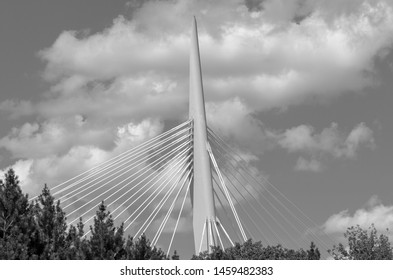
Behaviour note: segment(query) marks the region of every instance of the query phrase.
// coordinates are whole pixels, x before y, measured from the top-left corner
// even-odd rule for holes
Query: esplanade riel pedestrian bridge
[[[116,223],[124,222],[124,231],[135,238],[145,233],[153,246],[158,246],[169,253],[183,244],[194,247],[195,254],[209,249],[213,246],[229,247],[237,242],[241,243],[251,238],[265,245],[282,245],[291,248],[305,248],[313,239],[321,248],[327,248],[326,244],[319,233],[315,224],[304,212],[287,198],[282,191],[256,172],[239,154],[237,150],[226,143],[224,139],[207,126],[197,27],[195,17],[192,21],[189,78],[189,119],[169,130],[50,189],[55,198],[60,200],[62,208],[66,212],[68,225],[78,223],[81,217],[84,224],[91,225],[99,205],[104,202]],[[91,232],[86,230],[85,236]]]

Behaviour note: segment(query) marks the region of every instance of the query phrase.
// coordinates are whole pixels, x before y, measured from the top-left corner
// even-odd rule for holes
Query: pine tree
[[[66,231],[67,227],[65,214],[60,206],[60,200],[55,204],[53,195],[52,197],[46,184],[40,196],[38,198],[38,202],[36,205],[36,220],[39,228],[40,234],[41,251],[39,253],[41,259],[61,259],[65,258],[66,250],[66,238],[67,234]]]
[[[310,260],[319,260],[320,258],[320,252],[319,250],[314,243],[315,242],[311,242],[310,247],[309,251],[308,249],[307,252],[307,259]]]
[[[171,258],[173,260],[179,260],[180,258],[180,256],[178,255],[176,250],[174,250],[174,253]]]
[[[103,259],[107,260],[116,259],[122,259],[125,253],[124,246],[123,229],[123,225],[117,228],[115,228],[113,220],[109,212],[106,211],[106,207],[103,201],[98,210],[94,219],[94,225],[90,227],[91,231],[91,236],[89,242],[93,259]]]
[[[77,226],[71,225],[67,232],[66,216],[60,205],[60,200],[56,203],[46,184],[40,196],[34,203],[29,203],[28,196],[23,194],[19,185],[19,180],[11,168],[4,176],[4,180],[0,180],[0,259],[109,259],[167,259],[165,253],[160,249],[152,248],[145,235],[142,235],[135,243],[132,237],[129,237],[125,245],[123,224],[116,228],[113,220],[103,202],[99,207],[93,224],[90,228],[91,234],[89,239],[85,238],[84,225],[81,218]]]
[[[142,234],[135,242],[133,237],[128,236],[127,242],[125,248],[126,254],[125,258],[129,260],[167,260],[166,254],[162,250],[155,247],[151,247],[150,241],[147,238],[145,234]]]
[[[31,240],[30,236],[34,234],[35,229],[31,206],[28,201],[28,196],[23,194],[19,185],[19,181],[13,169],[9,169],[4,175],[4,181],[0,179],[0,259],[27,259],[31,257],[32,253],[29,249],[31,246]]]
[[[70,225],[68,233],[66,239],[67,247],[64,258],[72,260],[84,260],[92,258],[90,245],[88,241],[84,235],[84,225],[81,217],[76,227],[74,225]]]

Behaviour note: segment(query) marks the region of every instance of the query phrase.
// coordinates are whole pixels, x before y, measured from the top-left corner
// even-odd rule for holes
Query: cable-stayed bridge
[[[281,244],[290,248],[307,247],[312,239],[323,248],[329,247],[316,230],[316,225],[277,188],[251,168],[242,158],[237,151],[206,125],[206,120],[202,76],[196,21],[194,18],[191,37],[189,107],[189,119],[173,128],[52,188],[51,192],[61,203],[63,209],[67,214],[68,225],[77,223],[81,217],[85,224],[90,225],[100,204],[104,201],[116,223],[124,222],[124,230],[132,236],[138,237],[144,233],[148,235],[153,245],[157,245],[169,253],[173,248],[178,249],[174,244],[182,233],[187,232],[188,243],[193,241],[195,254],[209,249],[213,245],[225,248],[248,239],[261,240],[263,244],[274,245]]]

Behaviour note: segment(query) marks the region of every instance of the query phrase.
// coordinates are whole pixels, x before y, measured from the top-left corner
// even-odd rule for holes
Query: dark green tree
[[[348,228],[344,236],[347,239],[348,245],[346,248],[342,243],[333,246],[333,249],[327,251],[337,260],[389,260],[393,259],[392,251],[392,247],[387,236],[383,234],[378,235],[378,233],[374,225],[371,225],[369,230],[363,229],[359,225]]]
[[[318,259],[320,258],[320,254],[318,249],[312,241],[310,248],[307,252],[302,249],[297,250],[284,248],[281,245],[269,246],[264,247],[260,241],[254,242],[250,239],[245,242],[241,244],[237,243],[233,246],[223,250],[219,247],[212,247],[210,254],[206,251],[192,257],[192,259],[201,260],[223,260],[227,259],[246,260],[297,260]]]
[[[129,260],[166,260],[167,258],[165,252],[158,248],[152,247],[150,242],[147,238],[145,234],[143,234],[135,241],[134,238],[129,236],[128,237],[125,248],[126,254],[125,258]]]
[[[68,233],[66,238],[67,248],[64,258],[72,260],[81,260],[92,259],[91,249],[89,242],[84,235],[84,225],[81,217],[76,227],[74,225],[70,225]]]
[[[196,255],[194,254],[191,259],[194,260],[224,260],[235,259],[232,254],[233,252],[224,251],[221,247],[217,246],[213,246],[212,245],[211,250],[209,253],[207,250],[199,253],[199,255]]]
[[[85,236],[84,225],[81,218],[76,226],[71,225],[67,232],[66,216],[60,205],[60,201],[56,201],[45,184],[41,194],[34,203],[29,203],[28,196],[23,194],[19,185],[19,179],[11,168],[4,176],[4,180],[0,180],[0,259],[111,259],[119,259],[144,260],[151,259],[169,259],[162,250],[151,245],[145,234],[136,239],[129,236],[125,243],[123,224],[115,228],[113,219],[102,201],[94,219],[94,223],[90,228],[91,233],[88,240]],[[225,250],[219,247],[212,247],[211,252],[203,252],[192,259],[209,259],[213,260],[230,259],[319,259],[321,255],[313,242],[308,251],[283,248],[281,245],[263,247],[261,242],[254,242],[250,239],[243,244],[237,243],[232,247]],[[373,243],[379,249],[374,252],[375,258],[391,258],[391,251],[390,244],[386,236],[380,235]],[[179,259],[176,250],[171,259]],[[345,254],[341,244],[341,253]],[[377,233],[373,231],[373,237]]]
[[[180,256],[178,255],[176,250],[174,250],[174,253],[171,258],[173,260],[179,260],[180,258]]]
[[[251,238],[245,242],[241,244],[236,242],[235,246],[231,247],[226,250],[226,253],[233,259],[259,259],[261,254],[263,251],[263,247],[261,242],[253,242]]]
[[[160,249],[152,246],[144,234],[136,240],[129,236],[125,244],[123,225],[115,228],[113,219],[103,203],[99,207],[94,220],[94,224],[90,228],[91,233],[88,240],[85,236],[84,225],[81,218],[77,226],[71,225],[67,232],[66,216],[60,205],[60,200],[56,203],[47,186],[44,187],[41,194],[35,202],[29,203],[28,196],[23,194],[19,184],[19,179],[11,168],[4,176],[4,180],[0,180],[0,259],[77,259],[81,260],[88,259],[167,259],[166,254]],[[172,259],[179,258],[176,251]]]
[[[38,226],[40,235],[39,237],[40,241],[36,240],[36,247],[42,247],[37,249],[41,259],[64,259],[67,253],[65,252],[68,250],[66,241],[67,233],[66,234],[67,227],[65,214],[60,206],[60,200],[55,204],[54,198],[51,194],[46,184],[38,198],[35,209],[36,222]]]
[[[32,257],[33,253],[31,249],[32,245],[31,235],[32,237],[36,229],[34,222],[32,207],[28,201],[28,196],[23,194],[19,185],[19,181],[13,169],[9,169],[4,175],[4,180],[0,180],[0,259],[27,259]]]
[[[93,259],[111,260],[116,259],[123,259],[125,252],[124,247],[123,228],[123,224],[117,228],[114,226],[114,222],[111,215],[108,210],[107,212],[103,201],[98,210],[94,219],[94,224],[90,227],[91,235],[89,241],[91,251],[91,255]]]
[[[307,250],[307,259],[310,260],[319,260],[321,255],[319,250],[314,243],[315,242],[311,242],[310,248],[311,249]]]

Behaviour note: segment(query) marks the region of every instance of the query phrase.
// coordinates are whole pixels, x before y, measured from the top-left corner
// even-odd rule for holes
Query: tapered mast
[[[193,226],[195,250],[196,253],[206,250],[210,250],[210,246],[216,245],[217,240],[215,227],[216,219],[215,210],[211,169],[209,155],[207,149],[207,133],[205,107],[201,67],[198,38],[196,18],[194,17],[192,22],[191,43],[189,82],[189,116],[193,121],[193,131],[194,177],[191,192],[193,211]]]

